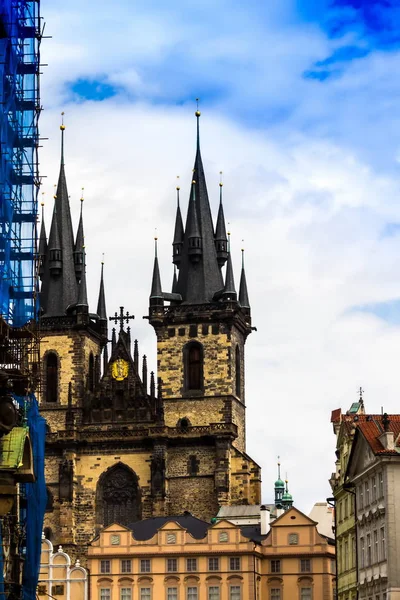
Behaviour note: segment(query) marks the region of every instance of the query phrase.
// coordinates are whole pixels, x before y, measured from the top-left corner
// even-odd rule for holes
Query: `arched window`
[[[94,357],[92,353],[90,353],[89,360],[88,384],[89,391],[93,392],[94,390],[95,371],[94,362]]]
[[[49,403],[56,403],[58,400],[58,358],[55,352],[51,352],[46,355],[45,370],[45,401]]]
[[[110,468],[101,476],[97,488],[96,507],[97,525],[106,527],[114,523],[127,526],[136,521],[141,520],[141,495],[137,475],[128,467],[119,462],[118,464]]]
[[[202,390],[203,388],[203,348],[201,344],[197,342],[191,342],[184,348],[185,370],[185,387],[187,391]]]
[[[236,396],[241,397],[241,363],[239,346],[237,344],[235,351],[235,380]]]

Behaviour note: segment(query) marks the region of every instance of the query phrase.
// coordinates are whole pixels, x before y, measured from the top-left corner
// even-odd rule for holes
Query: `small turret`
[[[162,290],[160,274],[159,269],[157,249],[157,236],[155,239],[155,254],[153,271],[152,284],[150,298],[150,306],[163,306],[164,302]]]
[[[74,248],[74,265],[77,282],[79,283],[81,279],[83,268],[84,240],[83,217],[83,187],[82,189],[82,196],[80,200],[81,202],[80,218],[77,233],[76,240]]]
[[[288,489],[288,481],[286,478],[285,482],[286,484],[286,488],[284,493],[282,497],[282,505],[285,511],[286,510],[287,510],[293,506],[293,498]]]
[[[181,258],[184,239],[184,230],[181,212],[180,207],[180,200],[179,193],[181,187],[177,186],[177,208],[175,224],[175,228],[173,242],[173,263],[179,268],[181,262]]]
[[[230,249],[229,247],[228,255],[226,271],[226,275],[224,289],[222,295],[223,300],[228,301],[232,301],[237,302],[237,295],[235,287],[233,269]],[[227,245],[230,246],[230,244]]]
[[[192,180],[192,195],[189,208],[188,223],[187,231],[188,235],[188,251],[189,257],[192,263],[198,263],[202,254],[202,241],[198,221],[196,205],[196,191],[195,187],[196,181]]]
[[[106,339],[108,336],[108,321],[107,316],[105,296],[104,285],[104,263],[102,260],[101,267],[101,275],[99,292],[97,308],[97,315],[99,316],[99,320],[101,325],[102,333]]]
[[[47,253],[47,239],[45,226],[44,215],[44,203],[42,203],[42,214],[41,225],[38,250],[39,266],[38,274],[39,274],[41,281],[44,274],[45,265],[45,261]]]
[[[239,302],[242,308],[250,310],[250,305],[247,287],[247,284],[244,263],[244,250],[242,247],[242,264],[240,284],[239,291]]]
[[[82,271],[79,285],[78,294],[78,298],[76,306],[77,314],[84,315],[88,315],[89,309],[87,292],[86,275],[85,251],[83,247],[83,260]]]
[[[276,481],[274,485],[275,497],[275,506],[278,508],[282,508],[282,502],[283,496],[285,489],[285,485],[282,479],[281,480],[280,467],[280,462],[278,462],[278,478]]]
[[[174,270],[172,286],[172,292],[173,294],[177,293],[177,286],[178,282],[176,270],[176,265],[174,265]]]
[[[227,260],[228,256],[228,241],[226,231],[225,222],[222,199],[222,189],[223,185],[222,180],[219,185],[220,187],[220,201],[217,219],[215,234],[215,246],[217,255],[217,259],[219,267],[222,268]]]

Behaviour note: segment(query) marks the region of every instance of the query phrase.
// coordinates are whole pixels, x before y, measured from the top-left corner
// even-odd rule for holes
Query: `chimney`
[[[269,533],[270,529],[270,512],[265,505],[261,505],[260,510],[260,523],[261,535],[265,535]]]
[[[382,416],[382,423],[384,431],[378,438],[382,445],[385,450],[394,450],[395,448],[394,432],[389,430],[390,424],[390,420],[386,412]]]

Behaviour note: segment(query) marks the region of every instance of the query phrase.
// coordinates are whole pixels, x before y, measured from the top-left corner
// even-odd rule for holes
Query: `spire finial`
[[[199,98],[196,98],[197,110],[196,108],[195,114],[197,121],[197,149],[198,151],[200,146],[199,137],[199,119],[201,115],[201,113],[199,109]]]
[[[54,184],[54,193],[53,195],[54,201],[57,197],[57,184]]]
[[[359,399],[360,403],[363,403],[363,395],[364,391],[360,385],[359,391],[358,389]]]
[[[220,205],[222,205],[222,189],[223,185],[222,176],[222,171],[220,171],[220,180],[219,184],[220,190]]]
[[[158,258],[158,243],[157,228],[155,228],[154,243],[155,241],[155,258]]]
[[[244,269],[244,241],[242,238],[242,246],[241,250],[242,260],[242,269]]]
[[[281,468],[280,457],[278,454],[278,464],[277,462],[278,468],[278,479],[282,478],[281,477],[280,466]]]
[[[177,179],[177,183],[176,187],[177,195],[177,206],[179,209],[180,205],[180,181],[180,177],[178,174]]]
[[[230,249],[231,237],[230,239],[231,233],[229,229],[228,229],[227,235],[228,236],[228,240],[227,245],[228,253],[230,253]],[[229,228],[230,224],[231,223],[228,223],[228,227]]]
[[[102,259],[101,263],[102,267],[104,264],[104,260],[105,254],[103,251],[102,255]]]
[[[64,120],[64,112],[61,113],[62,121],[60,126],[61,134],[61,165],[64,165],[64,133],[65,129]]]

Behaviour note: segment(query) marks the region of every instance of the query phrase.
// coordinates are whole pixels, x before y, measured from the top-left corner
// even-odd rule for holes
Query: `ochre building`
[[[178,199],[173,245],[174,280],[171,292],[163,291],[156,252],[151,289],[148,319],[157,336],[158,376],[147,372],[146,358],[140,361],[137,341],[131,342],[132,316],[121,307],[112,319],[116,326],[108,342],[108,322],[102,269],[97,310],[89,310],[86,286],[83,220],[82,210],[76,237],[73,232],[64,163],[64,129],[62,125],[62,153],[60,173],[49,237],[42,222],[39,249],[41,285],[41,326],[42,375],[41,412],[47,421],[46,475],[49,497],[45,523],[47,537],[56,545],[61,544],[73,559],[84,555],[87,545],[100,530],[115,522],[127,526],[143,518],[180,514],[189,509],[196,517],[207,520],[217,514],[220,505],[260,503],[260,468],[246,453],[245,422],[245,342],[252,328],[244,265],[242,269],[238,293],[235,286],[220,187],[220,206],[214,227],[200,151],[198,128],[196,154],[185,227]]]

